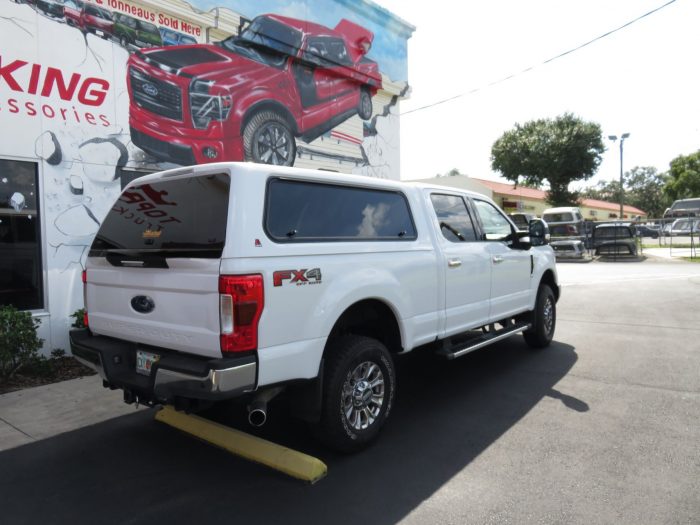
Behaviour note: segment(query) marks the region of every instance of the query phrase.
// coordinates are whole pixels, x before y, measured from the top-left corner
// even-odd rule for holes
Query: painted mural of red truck
[[[356,114],[365,121],[372,115],[372,98],[382,86],[377,63],[366,57],[374,37],[372,32],[348,20],[341,20],[333,30],[320,24],[269,14],[257,17],[238,35],[217,43],[179,46],[138,51],[129,58],[127,70],[130,110],[129,120],[132,143],[160,160],[185,165],[222,161],[248,161],[291,166],[296,158],[296,136],[310,142]]]

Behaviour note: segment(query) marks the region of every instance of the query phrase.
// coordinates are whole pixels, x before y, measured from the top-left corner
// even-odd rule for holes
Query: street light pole
[[[620,211],[619,218],[621,221],[623,217],[624,187],[623,186],[623,146],[624,142],[630,135],[630,133],[622,133],[620,139],[620,199]],[[608,139],[614,142],[619,138],[615,135],[609,135]]]

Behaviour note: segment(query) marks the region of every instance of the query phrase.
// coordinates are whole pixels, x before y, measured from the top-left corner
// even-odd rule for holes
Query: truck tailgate
[[[155,346],[160,346],[195,354],[217,357],[221,357],[220,342],[218,277],[220,264],[218,259],[176,259],[168,261],[168,268],[135,268],[113,267],[104,259],[95,259],[88,269],[86,291],[90,328],[95,333]]]

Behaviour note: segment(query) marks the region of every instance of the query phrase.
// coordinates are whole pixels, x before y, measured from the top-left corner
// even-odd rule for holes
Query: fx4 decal
[[[274,271],[273,276],[273,283],[275,287],[282,286],[287,279],[290,284],[296,284],[297,286],[309,284],[320,284],[322,279],[321,271],[318,267],[313,269],[289,270]]]

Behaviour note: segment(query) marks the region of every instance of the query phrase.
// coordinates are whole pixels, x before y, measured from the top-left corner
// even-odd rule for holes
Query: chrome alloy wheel
[[[554,322],[554,305],[551,297],[547,297],[546,301],[543,308],[543,322],[545,331],[548,335],[552,333]]]
[[[259,161],[266,164],[281,165],[287,165],[289,159],[292,154],[292,139],[287,130],[281,125],[275,122],[270,122],[261,129],[258,136],[257,145],[257,150]]]
[[[384,376],[381,369],[377,364],[370,361],[365,361],[349,372],[343,385],[341,400],[342,410],[350,426],[356,430],[363,430],[371,426],[379,415],[384,403],[385,391]]]

